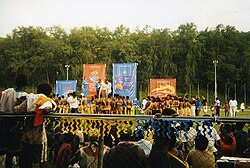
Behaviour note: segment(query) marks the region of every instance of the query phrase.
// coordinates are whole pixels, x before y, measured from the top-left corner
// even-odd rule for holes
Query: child
[[[225,116],[226,117],[230,116],[229,115],[229,107],[228,102],[225,102],[224,106]]]
[[[212,116],[213,118],[216,113],[216,110],[215,105],[217,105],[213,102],[212,101],[211,110]]]

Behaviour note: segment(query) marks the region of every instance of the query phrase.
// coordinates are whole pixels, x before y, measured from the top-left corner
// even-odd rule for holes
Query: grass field
[[[236,117],[239,118],[249,118],[250,120],[250,109],[245,109],[244,113],[243,111],[242,113],[241,110],[238,110],[236,114]],[[224,109],[221,109],[220,112],[220,117],[225,117]],[[211,117],[212,115],[210,108],[209,110],[208,108],[208,113]],[[201,114],[202,115],[203,115],[202,111]],[[230,113],[229,116],[230,118]]]

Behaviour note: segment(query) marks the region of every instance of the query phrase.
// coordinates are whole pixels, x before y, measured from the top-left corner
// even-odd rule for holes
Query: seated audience
[[[215,168],[215,158],[212,152],[208,151],[207,149],[209,141],[208,140],[206,137],[200,134],[200,135],[197,136],[195,140],[195,149],[191,150],[187,156],[187,158],[186,159],[189,164],[192,165],[192,168]]]

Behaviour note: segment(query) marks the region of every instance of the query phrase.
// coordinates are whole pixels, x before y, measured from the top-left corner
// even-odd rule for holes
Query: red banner
[[[166,79],[150,79],[150,96],[159,97],[163,97],[167,95],[176,95],[176,79],[174,78],[168,78]]]
[[[88,81],[88,99],[91,99],[92,96],[96,95],[96,89],[95,85],[98,80],[101,79],[104,81],[106,78],[106,64],[84,64],[83,67],[83,77],[87,77],[86,78]]]

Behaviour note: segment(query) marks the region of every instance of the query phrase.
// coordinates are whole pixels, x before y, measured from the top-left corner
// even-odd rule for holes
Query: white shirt
[[[23,96],[26,96],[27,94],[27,93],[23,91],[19,91],[13,88],[8,88],[10,89],[7,89],[2,92],[2,96],[0,102],[0,111],[8,112],[9,113],[13,113],[14,111],[14,109],[13,109],[17,101],[17,98],[19,98]]]
[[[142,104],[142,109],[145,109],[147,101],[146,99],[143,99]]]
[[[111,89],[111,82],[108,82],[106,86],[108,94],[110,94],[112,90]]]
[[[207,149],[211,152],[214,153],[212,152],[217,152],[217,150],[214,146],[216,140],[217,141],[221,139],[216,130],[212,126],[202,125],[204,126],[199,126],[198,129],[202,135],[206,136],[209,142],[208,145]],[[204,131],[205,128],[205,133]]]
[[[71,96],[67,98],[67,102],[69,103],[71,109],[72,108],[78,108],[78,104],[79,104],[77,97],[74,98]]]
[[[30,93],[29,95],[28,93],[26,97],[27,101],[27,112],[34,112],[36,110],[37,106],[37,104],[36,104],[39,97],[41,96],[46,97],[44,94],[36,94]],[[48,101],[44,103],[44,104],[39,107],[39,109],[50,108],[52,109],[53,105],[56,107],[56,103],[52,100],[52,102]]]
[[[243,103],[241,103],[240,107],[243,111],[245,108],[245,104]]]
[[[150,141],[143,139],[140,140],[134,143],[136,145],[140,148],[144,150],[146,156],[148,157],[151,151],[152,147],[152,145]]]
[[[220,100],[216,100],[216,106],[220,106]]]
[[[177,140],[177,143],[182,144],[180,143],[187,142],[187,150],[190,150],[194,148],[195,144],[195,139],[197,134],[196,130],[192,127],[190,127],[189,131],[182,130],[179,132],[177,138],[176,136]]]
[[[236,100],[230,100],[229,103],[230,108],[235,107],[237,107],[238,104]]]

